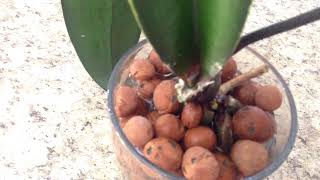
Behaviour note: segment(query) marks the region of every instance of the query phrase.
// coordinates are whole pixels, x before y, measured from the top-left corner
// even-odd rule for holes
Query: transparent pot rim
[[[114,106],[113,107],[114,98],[113,96],[115,88],[118,83],[116,78],[119,72],[129,56],[141,49],[144,45],[148,44],[148,40],[143,40],[133,47],[126,52],[117,63],[111,74],[108,84],[108,92],[109,90],[107,101],[109,111],[112,124],[115,131],[117,135],[121,140],[127,147],[130,152],[136,158],[142,163],[146,166],[157,172],[162,176],[174,180],[181,180],[186,179],[175,175],[165,171],[153,164],[138,152],[132,144],[128,140],[122,130],[120,126],[119,121],[115,113]],[[246,180],[259,180],[265,178],[270,175],[281,166],[282,163],[285,162],[294,145],[297,133],[298,126],[297,117],[297,113],[295,103],[292,94],[284,80],[280,74],[272,64],[265,58],[256,51],[249,47],[244,48],[253,54],[264,63],[268,64],[271,70],[277,78],[284,89],[290,106],[291,120],[291,128],[289,137],[287,143],[284,148],[277,157],[277,159],[270,164],[264,169],[258,173],[252,176],[244,178]]]

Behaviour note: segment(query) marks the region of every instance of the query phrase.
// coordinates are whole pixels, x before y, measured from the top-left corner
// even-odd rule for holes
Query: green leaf
[[[76,51],[83,65],[92,78],[103,88],[107,90],[107,81],[112,70],[117,61],[124,52],[138,41],[140,33],[140,31],[134,20],[127,2],[126,0],[61,0],[65,21],[68,31],[70,37]]]
[[[225,60],[231,56],[238,43],[243,27],[245,23],[252,0],[197,0],[195,5],[196,13],[195,22],[199,35],[199,40],[201,63],[202,70],[205,75],[215,76],[218,71],[220,71]]]
[[[194,63],[198,60],[197,55],[197,47],[195,44],[195,39],[192,18],[193,20],[193,0],[161,0],[157,1],[147,0],[128,0],[134,15],[140,27],[144,32],[150,42],[164,61],[170,64],[173,69],[179,74],[184,72]]]
[[[191,65],[199,63],[199,58],[201,61],[201,68],[205,75],[214,76],[221,69],[224,62],[232,53],[239,40],[240,35],[246,19],[251,0],[163,0],[159,1],[143,0],[128,0],[135,17],[140,27],[144,32],[151,43],[164,61],[169,62],[180,75],[190,68]]]

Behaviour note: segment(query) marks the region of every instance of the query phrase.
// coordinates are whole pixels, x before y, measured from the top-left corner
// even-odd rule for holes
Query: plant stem
[[[297,16],[281,22],[271,25],[261,29],[248,34],[242,37],[235,51],[234,50],[234,54],[238,52],[240,50],[248,45],[256,42],[265,38],[270,37],[277,34],[291,30],[298,27],[302,26],[320,19],[320,7],[315,9]]]
[[[227,94],[230,90],[238,86],[246,81],[258,76],[259,76],[267,72],[268,70],[268,66],[269,65],[265,64],[263,65],[262,65],[238,76],[222,84],[219,89],[219,95],[223,95]]]
[[[209,86],[215,83],[215,81],[198,82],[198,83],[194,88],[190,88],[187,86],[186,85],[184,80],[181,79],[180,78],[175,86],[177,93],[177,98],[180,103],[181,103],[185,102],[189,100],[193,97],[197,96],[198,94],[202,92]]]

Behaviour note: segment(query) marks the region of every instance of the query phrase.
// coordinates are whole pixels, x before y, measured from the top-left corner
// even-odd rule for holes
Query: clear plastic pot
[[[293,147],[296,137],[298,125],[297,124],[297,115],[295,103],[291,93],[288,87],[278,71],[264,58],[254,50],[250,48],[245,48],[234,56],[234,57],[237,62],[239,70],[247,70],[257,66],[260,64],[265,63],[270,66],[270,71],[256,79],[256,81],[262,84],[272,84],[277,86],[282,91],[283,97],[283,102],[280,108],[274,112],[277,125],[277,132],[274,137],[265,144],[268,149],[271,158],[267,167],[258,173],[250,177],[246,177],[247,180],[259,180],[268,176],[278,169],[287,158]],[[163,180],[168,179],[172,180],[185,179],[170,173],[166,172],[150,162],[133,146],[128,141],[120,126],[119,121],[114,110],[114,89],[125,80],[128,75],[128,68],[136,56],[143,57],[147,57],[151,49],[152,49],[148,41],[144,40],[128,51],[117,64],[113,71],[109,81],[108,106],[111,119],[110,120],[110,125],[112,129],[112,137],[116,155],[120,164],[123,177],[127,179],[139,180],[148,179],[159,179]]]

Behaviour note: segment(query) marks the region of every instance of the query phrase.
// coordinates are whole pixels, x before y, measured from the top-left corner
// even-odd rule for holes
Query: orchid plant
[[[159,1],[149,0],[61,0],[62,6],[67,28],[72,42],[79,57],[87,71],[91,76],[102,88],[107,89],[107,81],[113,68],[124,52],[138,42],[141,32],[145,34],[150,43],[163,60],[168,63],[180,79],[177,91],[183,96],[182,101],[187,100],[192,92],[201,90],[210,85],[219,85],[219,73],[225,61],[236,52],[245,46],[256,41],[300,26],[314,21],[320,18],[320,12],[319,8],[286,21],[269,26],[240,38],[241,33],[247,18],[252,0],[163,0]],[[194,66],[199,67],[190,81],[186,75]]]

